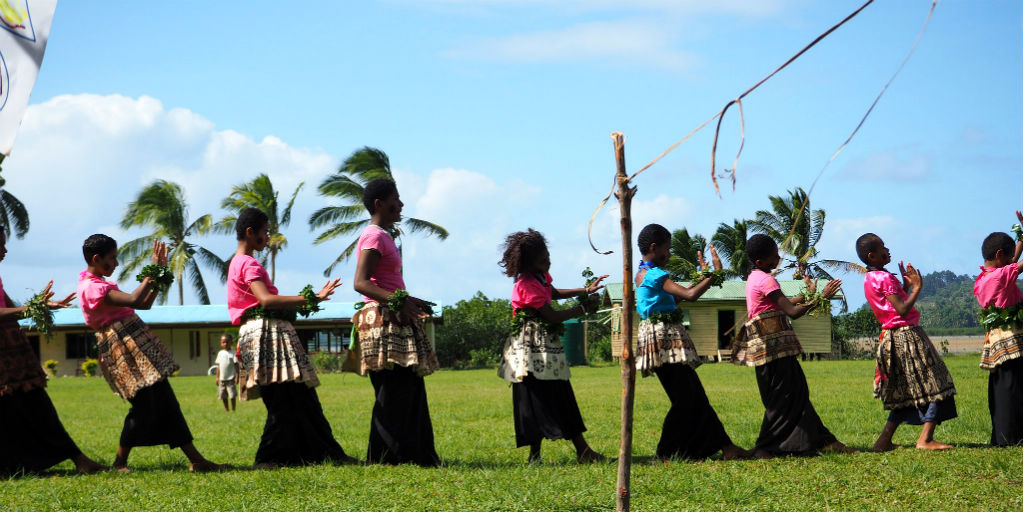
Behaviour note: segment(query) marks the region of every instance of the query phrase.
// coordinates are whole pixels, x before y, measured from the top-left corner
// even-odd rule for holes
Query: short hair
[[[855,245],[857,254],[860,260],[865,264],[869,264],[868,257],[869,253],[878,250],[882,243],[881,237],[873,233],[865,233],[858,238]]]
[[[547,250],[546,241],[543,235],[529,227],[528,230],[514,233],[507,236],[505,240],[502,260],[498,263],[506,275],[514,278],[520,275],[531,260],[543,250]]]
[[[233,340],[233,337],[231,333],[222,333],[221,335],[221,339],[222,338],[226,337],[227,338],[229,342]]]
[[[982,246],[982,256],[987,261],[994,260],[996,256],[997,251],[1003,250],[1004,254],[1013,257],[1015,246],[1013,239],[1008,234],[1001,232],[993,232],[984,239]]]
[[[671,241],[671,234],[666,228],[659,224],[649,224],[642,229],[638,236],[638,244],[641,255],[645,255],[649,253],[651,244],[659,245],[663,243]]]
[[[256,208],[249,207],[242,210],[239,214],[235,224],[236,236],[237,241],[245,240],[247,228],[252,228],[254,232],[259,230],[265,225],[269,223],[269,218],[264,212]]]
[[[778,247],[775,241],[767,235],[763,234],[755,234],[748,239],[745,245],[745,249],[748,259],[752,264],[756,264],[756,261],[769,257]]]
[[[115,240],[108,236],[103,234],[93,234],[86,239],[83,243],[82,249],[84,258],[87,264],[91,264],[92,257],[95,255],[102,257],[117,249],[117,244]]]
[[[398,192],[396,183],[393,180],[385,178],[379,178],[373,180],[366,184],[363,193],[363,203],[367,210],[371,215],[375,213],[374,208],[374,204],[375,200],[379,199],[383,201],[393,194],[397,194]]]

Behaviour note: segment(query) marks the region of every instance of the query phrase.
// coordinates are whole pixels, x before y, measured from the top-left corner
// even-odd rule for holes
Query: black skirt
[[[662,364],[654,370],[671,402],[671,406],[664,420],[662,433],[657,448],[657,456],[663,458],[678,457],[690,459],[704,459],[720,451],[724,445],[732,443],[710,402],[696,372],[691,366],[682,363]]]
[[[417,375],[413,369],[396,365],[393,369],[368,372],[374,390],[376,399],[373,407],[367,457],[367,462],[393,464],[411,463],[427,467],[438,466],[440,460],[435,450],[434,438],[423,377]]]
[[[125,418],[119,444],[125,447],[168,445],[172,450],[192,442],[193,438],[174,393],[166,377],[152,385],[138,390],[134,396],[127,401],[132,405]]]
[[[1003,363],[994,368],[990,373],[989,380],[989,408],[992,421],[992,432],[990,443],[994,446],[1003,446],[1020,445],[1022,441],[1022,358],[1017,358]]]
[[[951,397],[937,402],[930,402],[927,406],[919,407],[912,406],[891,410],[887,421],[900,424],[921,425],[929,422],[940,424],[944,421],[958,417],[955,401],[955,397]]]
[[[0,397],[0,474],[8,474],[24,471],[41,471],[67,459],[75,458],[81,452],[65,430],[47,393],[43,387],[24,392],[14,392]]]
[[[795,356],[789,356],[755,367],[756,377],[762,402],[766,409],[755,449],[781,455],[790,454],[812,454],[837,440],[823,424],[810,401],[808,385],[800,364]]]
[[[259,391],[267,412],[265,426],[255,458],[257,464],[265,463],[286,466],[321,463],[327,461],[343,463],[347,456],[333,436],[332,430],[325,416],[315,388],[307,386],[304,382],[287,382],[260,386]]]
[[[571,384],[568,380],[540,380],[528,374],[521,382],[512,384],[513,391],[514,423],[517,447],[529,446],[539,442],[544,438],[551,440],[565,439],[572,440],[586,430]]]

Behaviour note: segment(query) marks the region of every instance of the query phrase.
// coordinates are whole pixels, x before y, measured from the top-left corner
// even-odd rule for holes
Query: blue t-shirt
[[[659,267],[654,267],[647,270],[643,280],[636,290],[637,311],[642,319],[646,319],[652,314],[657,313],[670,312],[676,309],[676,301],[675,297],[663,289],[664,282],[670,275]]]

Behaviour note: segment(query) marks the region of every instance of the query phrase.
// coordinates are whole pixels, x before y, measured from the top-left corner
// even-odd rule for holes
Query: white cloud
[[[447,56],[459,58],[475,58],[532,63],[538,62],[592,61],[611,66],[648,66],[673,71],[684,71],[692,67],[696,61],[694,54],[675,48],[678,30],[660,24],[641,21],[584,22],[561,29],[539,31],[502,37],[489,37],[470,40],[461,48],[447,52]]]
[[[891,150],[876,152],[865,157],[855,159],[849,162],[837,175],[837,179],[853,181],[876,181],[897,182],[920,181],[926,179],[931,175],[934,164],[932,156],[921,153],[920,148],[898,148]]]
[[[12,155],[4,163],[5,188],[24,202],[30,214],[31,228],[25,239],[8,241],[9,255],[0,272],[12,289],[38,288],[52,277],[59,293],[74,290],[77,273],[68,269],[82,268],[80,242],[91,233],[105,232],[122,243],[143,233],[137,229],[126,232],[117,227],[126,205],[142,187],[155,179],[174,181],[182,186],[188,203],[190,220],[208,212],[221,217],[219,203],[232,187],[266,171],[282,196],[289,196],[300,181],[308,181],[300,200],[313,197],[313,188],[334,166],[337,159],[321,151],[293,147],[271,135],[258,140],[232,130],[216,130],[212,122],[187,109],[165,109],[159,100],[145,96],[136,99],[118,95],[103,96],[83,94],[59,96],[28,108]],[[313,206],[298,205],[293,213],[293,224],[286,232],[293,246],[279,257],[279,266],[299,256],[297,248],[310,245],[305,221]],[[224,257],[234,251],[233,237],[219,235],[196,240]],[[223,285],[204,272],[212,301],[224,303]],[[305,283],[293,283],[278,278],[283,290],[298,289]],[[312,252],[321,261],[330,261],[326,248]]]

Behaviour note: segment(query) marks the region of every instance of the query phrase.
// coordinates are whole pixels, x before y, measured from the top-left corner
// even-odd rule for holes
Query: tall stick
[[[620,358],[623,389],[621,412],[621,430],[618,463],[616,507],[619,512],[630,511],[630,482],[635,380],[635,361],[632,345],[633,312],[635,308],[632,274],[632,244],[631,201],[636,191],[636,187],[630,187],[625,165],[624,148],[624,138],[622,132],[613,132],[612,136],[617,168],[616,174],[618,187],[616,194],[620,207],[620,223],[622,235],[623,278],[622,329],[622,353]]]

